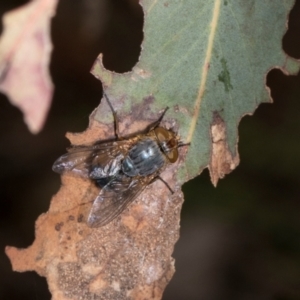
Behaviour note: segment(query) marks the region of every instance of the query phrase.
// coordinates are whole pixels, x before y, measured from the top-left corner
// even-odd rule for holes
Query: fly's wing
[[[52,170],[60,174],[67,172],[71,172],[76,174],[82,177],[89,178],[92,170],[95,169],[102,171],[103,177],[111,176],[110,172],[112,172],[112,166],[114,167],[113,171],[116,172],[118,163],[123,157],[122,148],[122,144],[125,141],[113,141],[113,142],[91,145],[93,146],[82,146],[70,148],[67,153],[58,158],[53,165]]]
[[[151,177],[145,177],[143,180],[132,177],[129,177],[123,174],[118,174],[101,190],[99,195],[95,200],[91,209],[87,222],[88,226],[93,227],[98,227],[106,225],[123,212],[126,207],[139,195],[151,180]]]
[[[68,150],[69,152],[59,157],[54,163],[52,167],[52,170],[57,173],[62,174],[68,171],[74,172],[75,173],[83,177],[88,177],[89,170],[89,166],[88,165],[87,160],[94,150],[90,147],[84,147],[86,146],[82,147],[76,148],[71,148]]]

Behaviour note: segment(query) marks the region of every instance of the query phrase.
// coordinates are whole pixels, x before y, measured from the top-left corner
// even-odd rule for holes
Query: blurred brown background
[[[176,273],[164,294],[164,300],[198,299],[205,300],[263,299],[288,300],[300,299],[300,104],[300,76],[285,77],[278,69],[268,74],[268,84],[271,88],[274,104],[262,104],[252,117],[244,117],[239,127],[239,149],[241,160],[239,167],[218,184],[216,189],[212,187],[207,170],[183,187],[186,198],[182,212],[181,237],[175,248]],[[136,0],[60,0],[52,28],[54,50],[52,55],[51,72],[55,86],[53,104],[43,131],[35,136],[29,133],[19,110],[12,106],[4,95],[0,95],[0,293],[0,299],[46,300],[51,298],[45,279],[33,272],[21,273],[12,272],[10,263],[4,252],[5,245],[28,247],[34,241],[34,222],[40,214],[47,211],[51,197],[59,190],[60,177],[51,171],[52,162],[63,153],[68,145],[65,135],[66,131],[77,132],[83,131],[88,126],[88,116],[98,104],[101,97],[101,83],[88,73],[99,52],[104,53],[105,68],[119,72],[130,71],[138,59],[142,37],[143,13]],[[283,40],[284,51],[296,58],[300,58],[300,0],[296,4],[290,15],[289,30]],[[27,2],[19,0],[0,0],[0,15],[9,10]]]

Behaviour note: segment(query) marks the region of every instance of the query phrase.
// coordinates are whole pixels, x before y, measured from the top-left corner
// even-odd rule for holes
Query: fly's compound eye
[[[178,157],[178,144],[176,139],[175,138],[171,138],[173,139],[169,140],[167,144],[170,151],[167,153],[166,154],[170,162],[171,163],[175,163],[177,161]]]
[[[173,163],[177,161],[178,157],[178,142],[175,135],[171,131],[165,130],[167,129],[160,127],[158,127],[154,129],[154,131],[156,136],[159,144],[161,147],[164,153],[167,157],[170,163]]]

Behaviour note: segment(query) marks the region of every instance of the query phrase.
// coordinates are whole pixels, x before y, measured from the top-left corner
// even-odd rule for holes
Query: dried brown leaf
[[[174,165],[163,172],[163,177],[175,190],[173,196],[162,182],[158,181],[148,186],[142,194],[116,220],[103,227],[92,229],[87,226],[85,221],[93,200],[99,190],[87,180],[68,175],[62,176],[62,187],[52,200],[49,211],[38,218],[36,225],[36,238],[32,246],[26,249],[17,249],[13,247],[7,247],[6,252],[10,259],[15,271],[23,271],[34,270],[47,278],[49,288],[54,299],[161,299],[165,287],[170,280],[174,272],[174,259],[171,257],[174,245],[179,236],[179,219],[183,196],[179,186],[175,186],[175,176],[178,165]],[[100,138],[110,138],[113,132],[112,126],[104,125],[92,120],[89,130],[81,134],[68,135],[73,144],[87,144]],[[122,119],[121,132],[126,131],[126,124],[131,124],[130,129],[144,127],[144,122],[135,121],[135,115],[142,110],[139,106],[132,114]]]

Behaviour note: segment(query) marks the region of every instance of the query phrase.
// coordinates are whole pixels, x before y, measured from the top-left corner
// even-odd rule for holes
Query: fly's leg
[[[114,109],[108,97],[104,91],[103,94],[112,112],[114,120],[114,128],[116,139],[118,140],[120,139],[119,130],[119,122],[116,111]]]
[[[159,126],[161,122],[164,117],[164,116],[169,108],[170,107],[166,107],[161,115],[158,119],[159,120],[155,121],[152,125],[151,123],[151,129],[153,129]]]
[[[108,97],[104,91],[103,94],[113,114],[114,120],[114,125],[115,135],[117,140],[121,139],[119,133],[119,122],[116,111],[114,109]],[[166,107],[161,115],[158,119],[158,120],[151,124],[151,127],[147,130],[149,131],[159,126],[161,122],[164,117],[165,114],[169,108],[170,107]]]
[[[146,131],[149,132],[159,126],[161,122],[164,117],[164,116],[169,108],[170,107],[166,107],[161,115],[158,119],[158,120],[153,123],[152,122],[149,126],[148,124]]]
[[[186,146],[190,146],[191,145],[190,141],[189,143],[184,143],[181,141],[179,141],[177,147],[178,148]]]
[[[154,177],[150,182],[149,184],[153,183],[154,182],[159,179],[161,181],[164,183],[171,193],[172,194],[174,194],[174,192],[171,188],[167,182],[158,175],[159,176]]]

